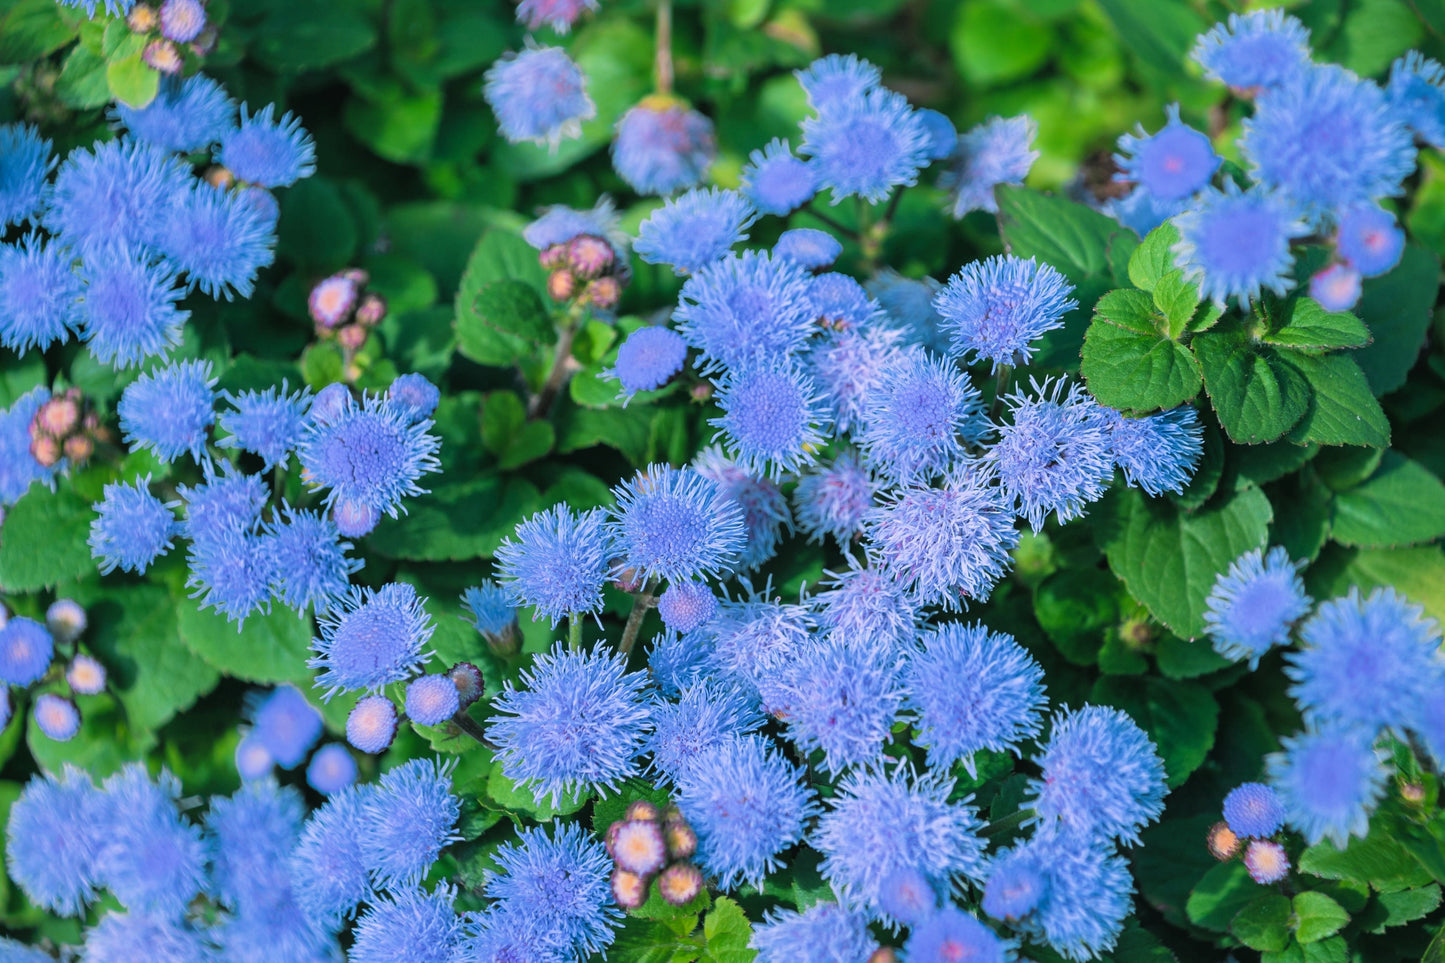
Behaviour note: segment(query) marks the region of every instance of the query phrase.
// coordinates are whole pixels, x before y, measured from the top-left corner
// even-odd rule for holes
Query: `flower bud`
[[[622,822],[613,839],[613,857],[618,867],[643,876],[650,876],[660,870],[666,861],[667,853],[661,828],[657,822],[644,819],[633,819]]]
[[[583,279],[596,278],[608,272],[615,260],[615,254],[611,244],[604,239],[596,236],[583,234],[573,239],[567,244],[567,262],[576,276]]]
[[[625,813],[625,819],[632,820],[659,821],[662,817],[661,812],[655,804],[645,799],[638,799],[629,804]]]
[[[1218,860],[1227,861],[1231,859],[1238,853],[1240,846],[1239,838],[1228,826],[1225,822],[1221,821],[1212,825],[1207,834],[1207,842],[1210,853]]]
[[[696,898],[702,888],[703,880],[701,872],[695,865],[685,862],[678,862],[668,867],[658,878],[658,891],[666,902],[674,906],[682,906]]]
[[[33,718],[36,725],[48,737],[57,741],[64,742],[73,738],[80,728],[81,717],[78,709],[72,700],[48,693],[39,696],[34,703]]]
[[[356,322],[367,327],[373,327],[381,322],[385,318],[387,311],[386,301],[380,295],[368,292],[362,298],[356,310],[355,317]]]
[[[145,47],[142,56],[143,61],[154,69],[162,73],[170,75],[179,74],[183,66],[183,62],[174,44],[169,41],[161,39],[152,41]]]
[[[690,396],[692,400],[699,403],[708,401],[716,391],[712,382],[702,381],[694,384],[690,390]]]
[[[42,405],[36,413],[35,424],[47,433],[57,438],[65,436],[77,427],[80,421],[80,408],[77,398],[67,394],[53,397]]]
[[[356,305],[358,288],[355,282],[341,274],[336,274],[322,280],[313,287],[308,297],[308,312],[318,327],[324,329],[332,329],[344,323]]]
[[[1258,884],[1270,884],[1284,879],[1290,871],[1291,863],[1283,846],[1273,841],[1256,839],[1250,842],[1244,857],[1244,863],[1252,879]]]
[[[340,328],[337,334],[339,344],[346,350],[354,352],[360,350],[365,344],[369,335],[369,330],[360,324],[352,323]]]
[[[357,267],[352,267],[339,272],[340,276],[350,281],[359,288],[366,286],[369,282],[369,273],[364,269]]]
[[[165,0],[160,9],[159,16],[162,35],[167,39],[179,43],[189,43],[198,37],[207,24],[207,19],[204,7],[199,0]]]
[[[1399,785],[1399,791],[1401,796],[1404,801],[1413,805],[1419,805],[1424,802],[1426,795],[1425,786],[1416,782],[1406,782]]]
[[[612,310],[619,304],[621,295],[621,283],[615,276],[601,276],[590,281],[582,293],[580,300],[584,303],[591,304],[602,310]]]
[[[72,599],[58,599],[47,608],[46,615],[46,625],[57,643],[68,644],[78,638],[84,631],[87,626],[87,618],[84,608]]]
[[[633,910],[639,908],[646,902],[648,893],[648,880],[634,873],[616,867],[612,872],[610,882],[613,895],[617,904],[625,910]]]
[[[131,9],[126,18],[127,27],[135,34],[146,34],[155,30],[158,25],[159,21],[155,8],[146,3],[138,2]]]
[[[470,662],[459,662],[452,666],[448,674],[457,690],[461,709],[464,710],[478,700],[484,692],[484,678],[479,668]]]
[[[552,271],[565,267],[567,263],[568,249],[566,244],[553,244],[539,253],[539,263],[545,270]]]
[[[90,436],[82,434],[75,434],[66,438],[63,444],[64,455],[77,467],[87,462],[94,452],[95,443]]]
[[[79,695],[96,695],[103,691],[106,685],[107,675],[104,666],[95,659],[87,655],[79,654],[73,659],[66,672],[66,679],[73,692]]]
[[[887,946],[879,946],[868,958],[866,963],[898,963],[897,951],[893,947]]]
[[[347,741],[357,749],[370,754],[379,754],[391,745],[398,729],[398,719],[396,710],[390,699],[381,695],[372,695],[361,698],[349,714],[346,725]]]
[[[554,301],[561,302],[569,300],[576,291],[576,280],[572,274],[565,269],[557,269],[550,274],[547,281],[547,288],[548,294]]]
[[[674,860],[690,858],[696,853],[698,841],[696,833],[687,822],[680,818],[668,818],[663,825],[663,833],[669,857]]]
[[[210,185],[219,189],[228,190],[235,184],[234,174],[224,166],[218,164],[214,164],[206,169],[203,176],[205,181]]]
[[[45,434],[37,433],[31,436],[30,451],[32,456],[42,467],[49,468],[55,466],[60,460],[62,456],[62,446],[55,438]]]
[[[340,534],[349,538],[358,538],[369,534],[376,526],[380,519],[380,514],[375,508],[358,502],[337,501],[333,507],[333,519]]]

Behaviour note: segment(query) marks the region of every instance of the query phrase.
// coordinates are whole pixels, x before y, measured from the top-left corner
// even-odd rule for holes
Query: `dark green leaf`
[[[651,415],[643,406],[633,406],[623,409],[597,410],[572,406],[556,419],[558,427],[557,452],[563,454],[601,444],[607,445],[620,451],[635,465],[640,466],[645,463],[650,439]]]
[[[67,57],[56,85],[56,93],[66,105],[79,109],[92,109],[103,106],[110,100],[110,89],[107,74],[107,63],[103,57],[81,45],[77,45]]]
[[[488,283],[477,291],[469,306],[459,306],[456,324],[457,342],[460,353],[478,363],[507,367],[540,357],[539,348],[556,340],[556,334],[551,317],[537,293],[522,280],[500,279]]]
[[[0,17],[0,64],[23,64],[39,59],[69,43],[75,36],[75,30],[62,15],[60,8],[54,0],[20,0],[10,4]]]
[[[230,676],[258,683],[294,682],[304,691],[310,688],[313,672],[306,666],[312,635],[311,619],[277,604],[269,614],[256,614],[248,617],[241,628],[213,609],[201,610],[194,599],[179,600],[176,611],[180,640],[193,652],[212,666]]]
[[[1081,204],[1056,195],[1048,195],[1023,187],[1005,185],[998,188],[999,216],[1000,228],[1011,252],[1020,257],[1036,257],[1058,269],[1076,284],[1091,276],[1108,272],[1107,252],[1111,237],[1129,230],[1112,219]]]
[[[1320,482],[1313,471],[1306,471],[1291,479],[1283,480],[1274,491],[1276,509],[1271,541],[1286,548],[1292,559],[1315,560],[1329,536],[1332,495]]]
[[[0,587],[7,593],[33,592],[77,579],[95,572],[97,566],[87,543],[91,522],[97,516],[88,503],[68,488],[53,492],[39,485],[32,485],[28,493],[6,512],[0,531]]]
[[[313,176],[300,181],[288,189],[281,200],[281,215],[278,226],[277,253],[303,270],[318,275],[342,268],[351,262],[359,241],[358,225],[337,184],[321,176]]]
[[[1416,544],[1431,541],[1445,534],[1445,485],[1423,466],[1390,450],[1386,453],[1380,467],[1370,479],[1335,496],[1332,523],[1332,536],[1342,544],[1359,547],[1376,548]]]
[[[679,941],[679,935],[662,922],[630,917],[624,920],[613,943],[608,948],[610,957],[615,954],[619,960],[625,960],[629,963],[681,963],[697,960],[696,943]]]
[[[1159,670],[1165,677],[1173,679],[1186,679],[1195,678],[1218,670],[1232,664],[1229,660],[1217,654],[1208,642],[1202,639],[1186,641],[1171,633],[1166,633],[1156,645],[1155,654]]]
[[[1283,477],[1297,470],[1307,463],[1320,451],[1315,445],[1300,445],[1287,441],[1280,441],[1275,443],[1247,446],[1231,446],[1228,454],[1229,468],[1234,474],[1235,487],[1265,484]]]
[[[364,5],[330,3],[325,0],[290,0],[277,4],[255,34],[252,49],[257,59],[277,72],[299,72],[333,65],[357,56],[375,45],[377,38],[375,27],[364,15]]]
[[[1118,605],[1115,600],[1117,586],[1109,573],[1093,568],[1068,568],[1049,576],[1034,593],[1034,616],[1066,659],[1078,665],[1090,665],[1096,663],[1105,631],[1115,625],[1119,617]]]
[[[1310,467],[1321,482],[1334,492],[1346,491],[1361,484],[1373,475],[1379,467],[1385,453],[1383,449],[1355,447],[1333,447],[1322,449]]]
[[[482,439],[487,449],[497,455],[502,468],[511,469],[546,455],[550,450],[556,438],[551,423],[544,421],[528,421],[521,401],[514,392],[498,391],[488,395],[483,406],[481,427]]]
[[[1304,376],[1312,390],[1311,401],[1304,416],[1288,435],[1294,442],[1327,445],[1355,445],[1386,447],[1390,444],[1390,427],[1358,364],[1348,354],[1336,353],[1319,356],[1291,352],[1286,361]]]
[[[1390,893],[1383,893],[1378,897],[1379,903],[1385,912],[1385,917],[1369,932],[1380,933],[1386,929],[1423,918],[1434,911],[1441,904],[1442,896],[1440,885],[1433,883],[1427,886]]]
[[[368,539],[368,544],[377,551],[390,557],[430,561],[452,560],[459,561],[491,556],[504,539],[513,534],[516,525],[542,507],[539,492],[529,481],[515,477],[503,481],[496,477],[483,476],[460,484],[440,487],[432,493],[409,501],[407,514],[397,519],[385,518]]]
[[[1151,736],[1164,763],[1168,785],[1172,788],[1178,787],[1203,763],[1213,743],[1220,709],[1211,692],[1200,684],[1160,679],[1151,677],[1142,680],[1114,676],[1099,679],[1092,690],[1091,701],[1110,705],[1125,711]]]
[[[1292,902],[1296,918],[1294,924],[1297,939],[1302,944],[1318,942],[1338,932],[1349,920],[1349,914],[1333,899],[1324,893],[1316,891],[1308,891],[1297,894]]]
[[[1430,881],[1430,875],[1411,854],[1408,848],[1380,827],[1363,838],[1351,838],[1346,848],[1341,851],[1330,841],[1323,841],[1307,848],[1299,857],[1299,870],[1319,877],[1369,885],[1377,890],[1390,891],[1421,885]]]
[[[1194,397],[1201,387],[1200,365],[1187,348],[1156,333],[1141,334],[1099,319],[1089,326],[1085,339],[1080,370],[1094,396],[1103,404],[1119,409],[1145,412],[1174,407]]]
[[[1232,861],[1214,866],[1191,891],[1186,906],[1186,912],[1190,921],[1201,927],[1221,932],[1225,931],[1236,915],[1258,895],[1259,887],[1250,877],[1242,862]]]
[[[1406,375],[1418,357],[1428,330],[1439,284],[1440,262],[1436,255],[1415,244],[1406,245],[1400,264],[1385,276],[1367,280],[1363,284],[1361,298],[1354,311],[1368,326],[1373,342],[1353,356],[1363,371],[1374,394],[1380,397],[1404,385]]]
[[[1221,425],[1234,442],[1248,444],[1273,441],[1298,423],[1309,409],[1310,392],[1307,380],[1272,348],[1254,349],[1246,335],[1238,331],[1212,331],[1199,334],[1192,342],[1202,370],[1204,383]]]
[[[1290,937],[1289,923],[1292,903],[1285,896],[1272,892],[1264,892],[1238,911],[1230,924],[1230,932],[1245,945],[1253,949],[1264,951],[1283,951],[1289,943]]]
[[[1286,347],[1320,349],[1361,347],[1369,342],[1370,334],[1358,317],[1348,312],[1328,312],[1310,297],[1299,297],[1282,306],[1273,328],[1262,336],[1262,340],[1268,343]]]
[[[443,98],[441,89],[429,89],[414,93],[398,82],[393,82],[386,91],[375,91],[373,96],[353,96],[347,100],[343,112],[344,123],[353,136],[383,159],[400,164],[421,163],[430,157],[442,116]]]

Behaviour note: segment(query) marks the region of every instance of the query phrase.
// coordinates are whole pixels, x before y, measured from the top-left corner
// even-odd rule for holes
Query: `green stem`
[[[570,650],[576,652],[581,650],[582,646],[582,618],[580,613],[571,613],[568,618],[568,642]]]
[[[995,380],[995,394],[991,405],[989,417],[991,421],[996,422],[1009,381],[1012,374],[1012,368],[1008,365],[999,365]]]
[[[814,204],[810,204],[803,210],[810,215],[843,235],[854,238],[858,238],[858,232],[819,210]]]
[[[451,720],[458,728],[462,732],[482,745],[492,749],[497,748],[486,736],[484,731],[480,725],[468,715],[466,710],[462,709],[452,716]]]
[[[580,324],[580,314],[575,307],[568,312],[565,320],[559,330],[552,366],[547,379],[541,391],[529,400],[527,415],[529,421],[546,415],[557,395],[569,376],[569,368],[572,362],[571,351],[574,339]]]
[[[624,655],[629,653],[635,643],[648,610],[655,605],[656,600],[654,594],[658,580],[654,578],[647,582],[642,591],[634,594],[634,604],[625,627],[623,635],[618,644],[618,651]]]
[[[1034,810],[1027,808],[1023,808],[1010,815],[991,822],[980,831],[981,836],[988,838],[1019,828],[1028,819],[1034,815]]]
[[[672,55],[672,7],[671,0],[658,0],[656,22],[656,47],[654,68],[656,89],[659,94],[670,94],[673,88],[674,70]]]

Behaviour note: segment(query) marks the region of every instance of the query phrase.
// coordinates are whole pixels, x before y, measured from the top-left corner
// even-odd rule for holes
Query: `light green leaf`
[[[1151,293],[1160,279],[1175,269],[1172,247],[1179,241],[1179,234],[1173,223],[1166,221],[1147,235],[1131,255],[1128,265],[1128,277],[1135,287]]]
[[[69,43],[76,36],[75,28],[68,23],[55,0],[19,0],[5,5],[4,13],[0,13],[0,64],[25,64],[39,59]]]
[[[1230,932],[1245,945],[1253,949],[1264,951],[1283,951],[1289,943],[1291,904],[1288,898],[1276,892],[1264,892],[1238,911],[1230,924]]]
[[[1299,857],[1299,870],[1319,877],[1368,885],[1380,891],[1395,891],[1429,883],[1431,876],[1412,855],[1408,848],[1385,831],[1377,830],[1362,838],[1351,838],[1343,851],[1327,840],[1308,847]]]
[[[1184,279],[1183,271],[1176,269],[1159,278],[1152,292],[1154,304],[1167,320],[1167,336],[1177,341],[1186,331],[1199,303],[1198,286]]]
[[[1429,470],[1393,451],[1385,454],[1378,470],[1364,483],[1340,493],[1335,497],[1332,523],[1334,540],[1349,546],[1372,548],[1391,547],[1429,542],[1445,534],[1445,485]]]
[[[1141,334],[1099,318],[1090,326],[1085,337],[1080,370],[1091,392],[1101,403],[1118,409],[1145,412],[1176,407],[1197,395],[1202,383],[1200,365],[1188,348],[1155,333]]]
[[[1311,298],[1301,297],[1292,300],[1283,307],[1274,327],[1262,336],[1263,342],[1286,347],[1316,349],[1353,348],[1364,346],[1369,342],[1370,334],[1362,321],[1351,312],[1328,312]]]
[[[1390,893],[1384,893],[1379,896],[1380,907],[1385,911],[1384,918],[1369,930],[1373,933],[1380,933],[1389,928],[1420,919],[1430,914],[1440,905],[1442,898],[1441,887],[1437,884],[1433,883],[1427,886]]]
[[[33,592],[72,581],[97,572],[97,566],[87,543],[91,522],[97,516],[87,502],[66,487],[54,492],[33,483],[28,493],[6,512],[0,531],[0,588],[9,593]]]
[[[1349,914],[1333,899],[1320,891],[1306,891],[1295,896],[1293,903],[1295,918],[1294,925],[1296,937],[1301,944],[1318,942],[1338,932],[1350,919]]]
[[[1221,932],[1225,931],[1238,913],[1258,896],[1259,889],[1240,860],[1219,864],[1210,869],[1190,893],[1186,905],[1186,912],[1190,921],[1201,927]]]
[[[1077,285],[1086,278],[1108,272],[1108,244],[1115,235],[1130,232],[1116,221],[1081,204],[1056,195],[1043,194],[1028,188],[1005,185],[998,187],[999,218],[1000,228],[1011,253],[1021,257],[1035,257],[1055,267]]]
[[[1445,551],[1438,545],[1385,549],[1347,549],[1332,544],[1307,572],[1307,586],[1312,596],[1321,599],[1343,594],[1356,585],[1365,593],[1376,587],[1390,586],[1424,608],[1430,617],[1445,623]]]
[[[752,934],[752,926],[741,907],[733,900],[725,896],[720,896],[704,918],[703,930],[705,942],[703,959],[711,963],[751,963],[757,952],[748,947]]]
[[[107,83],[114,99],[134,108],[146,107],[155,97],[159,87],[159,72],[144,62],[141,52],[110,62],[106,70]]]
[[[269,614],[256,614],[248,617],[241,628],[213,609],[202,610],[195,599],[178,600],[176,611],[180,640],[194,653],[228,676],[264,684],[292,681],[304,691],[311,686],[312,674],[306,663],[311,654],[312,620],[277,603]]]

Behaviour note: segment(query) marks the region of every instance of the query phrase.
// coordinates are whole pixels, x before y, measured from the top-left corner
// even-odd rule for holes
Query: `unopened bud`
[[[65,439],[63,446],[64,455],[76,466],[84,465],[94,453],[95,443],[91,436],[84,434],[73,434]]]
[[[154,69],[164,74],[173,75],[180,73],[183,66],[183,62],[177,49],[170,41],[159,39],[147,44],[142,54],[143,61]]]
[[[235,183],[234,174],[227,168],[217,163],[207,168],[203,176],[208,184],[219,189],[226,190],[230,189]]]
[[[44,432],[58,438],[68,435],[80,422],[80,407],[76,399],[67,394],[52,398],[43,404],[36,413],[36,423]]]
[[[602,276],[589,281],[580,298],[583,303],[590,304],[602,310],[612,310],[619,304],[621,295],[621,282],[614,276]]]
[[[697,851],[698,840],[696,833],[687,822],[679,817],[675,819],[669,818],[664,822],[663,829],[664,837],[669,857],[674,860],[691,858]]]
[[[629,804],[625,813],[625,820],[643,820],[656,822],[661,819],[661,812],[655,804],[645,799],[638,799]]]
[[[657,882],[659,893],[668,904],[675,906],[685,905],[695,899],[702,889],[703,881],[701,872],[695,865],[685,862],[679,862],[670,866],[659,875]]]
[[[633,910],[642,906],[647,901],[648,887],[648,880],[637,874],[616,867],[612,872],[610,882],[613,895],[617,904],[625,910]]]
[[[146,34],[155,30],[158,25],[158,18],[155,8],[145,3],[136,3],[127,15],[126,22],[129,29],[135,34]]]
[[[465,709],[477,701],[483,693],[484,683],[483,675],[478,667],[468,662],[459,662],[452,666],[447,674],[457,689],[461,709]]]
[[[644,819],[628,819],[623,821],[612,837],[613,859],[619,867],[642,876],[650,876],[660,870],[667,861],[667,853],[660,824],[655,821]]]
[[[711,398],[715,391],[714,385],[711,382],[703,381],[692,386],[689,393],[693,401],[700,402],[706,402]]]
[[[313,287],[308,297],[308,313],[320,329],[333,329],[347,320],[356,304],[358,289],[355,282],[341,274],[336,274],[322,280]]]
[[[1425,800],[1426,792],[1423,784],[1412,782],[1404,782],[1399,787],[1399,791],[1403,800],[1413,805],[1419,805]]]
[[[593,235],[580,235],[567,244],[567,261],[574,273],[580,278],[589,279],[598,277],[607,272],[614,263],[615,255],[611,244],[604,239]]]
[[[95,695],[103,691],[106,684],[107,674],[104,666],[95,659],[85,654],[77,654],[66,671],[66,679],[73,692],[79,695]]]
[[[1239,852],[1240,842],[1238,837],[1224,821],[1213,824],[1207,834],[1207,842],[1210,853],[1218,860],[1225,861],[1232,859]]]
[[[569,270],[562,268],[554,271],[547,277],[547,293],[554,301],[561,302],[569,300],[574,294],[576,290],[576,279]]]
[[[352,267],[339,272],[340,276],[344,277],[354,283],[358,288],[363,287],[369,283],[369,273],[364,269],[357,267]]]
[[[377,294],[369,292],[363,296],[356,310],[355,317],[356,322],[369,327],[374,327],[386,317],[387,307],[385,299]]]
[[[62,644],[68,644],[80,636],[88,625],[84,608],[72,599],[59,599],[49,606],[46,613],[46,625],[56,641]]]
[[[200,0],[165,0],[159,12],[162,33],[167,39],[180,43],[189,43],[198,37],[207,24],[205,9]]]
[[[868,958],[866,963],[898,963],[897,951],[893,947],[887,946],[879,946]]]
[[[41,433],[32,434],[30,445],[30,452],[35,461],[45,468],[53,467],[62,459],[62,446],[54,437]]]
[[[352,323],[341,327],[337,333],[338,341],[344,349],[354,352],[360,350],[365,344],[369,335],[368,329],[359,324]]]
[[[554,244],[539,253],[539,264],[546,270],[551,271],[566,267],[568,256],[568,249],[566,244]]]

